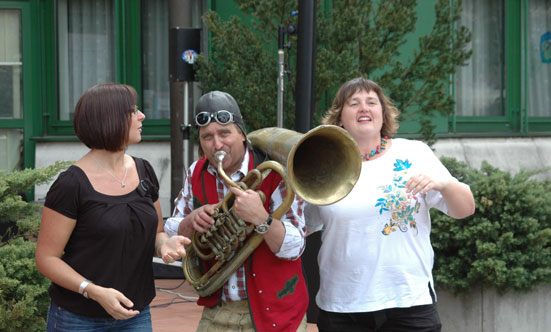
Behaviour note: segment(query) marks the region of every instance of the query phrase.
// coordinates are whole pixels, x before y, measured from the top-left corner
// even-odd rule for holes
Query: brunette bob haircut
[[[341,120],[341,114],[345,104],[356,92],[363,91],[369,92],[374,91],[377,95],[382,106],[383,116],[383,125],[381,129],[381,136],[391,138],[397,133],[399,126],[398,118],[401,112],[396,108],[392,102],[384,93],[381,87],[373,81],[363,77],[359,77],[350,80],[341,85],[334,99],[331,107],[326,113],[322,121],[323,124],[339,125]]]
[[[120,151],[125,149],[127,144],[129,132],[130,120],[137,104],[137,93],[133,87],[124,84],[110,83],[106,83],[93,86],[84,92],[76,104],[73,120],[73,124],[76,135],[89,149],[100,149],[115,152]]]

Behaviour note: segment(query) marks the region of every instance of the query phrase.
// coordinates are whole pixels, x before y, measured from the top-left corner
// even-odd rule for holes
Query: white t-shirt
[[[363,163],[360,178],[351,193],[339,202],[326,206],[307,205],[305,215],[308,231],[312,232],[324,229],[318,259],[320,271],[320,287],[315,301],[322,310],[333,312],[368,312],[397,307],[407,307],[432,303],[428,285],[434,285],[432,274],[434,253],[430,241],[431,226],[429,208],[436,208],[446,213],[447,209],[441,193],[431,190],[425,195],[418,194],[414,197],[406,193],[404,185],[413,174],[421,173],[436,178],[453,178],[448,171],[428,146],[424,142],[402,139],[393,139],[391,146],[384,155],[374,160]]]

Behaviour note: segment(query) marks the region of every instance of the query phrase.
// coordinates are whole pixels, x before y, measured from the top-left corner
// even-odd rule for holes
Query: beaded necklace
[[[386,146],[388,142],[388,137],[386,136],[382,138],[381,139],[381,144],[379,145],[369,153],[363,154],[361,154],[361,157],[363,161],[367,161],[372,157],[377,154],[386,149]]]

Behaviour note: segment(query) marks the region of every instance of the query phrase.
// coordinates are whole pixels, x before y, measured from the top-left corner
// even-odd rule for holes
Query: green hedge
[[[539,172],[522,171],[514,175],[500,170],[484,162],[479,170],[468,169],[466,164],[451,158],[442,158],[442,162],[447,166],[451,173],[463,182],[469,184],[474,195],[476,206],[476,214],[461,220],[455,220],[434,209],[431,210],[432,222],[431,240],[435,251],[435,261],[434,274],[436,286],[458,295],[468,293],[474,286],[493,287],[501,293],[512,291],[529,291],[538,286],[551,283],[551,181],[547,180],[540,181],[530,178]]]
[[[51,282],[41,275],[36,268],[35,261],[36,238],[40,227],[40,209],[41,205],[24,201],[22,193],[35,185],[47,181],[60,171],[68,166],[71,162],[58,162],[54,165],[41,169],[29,169],[8,173],[0,172],[0,312],[0,330],[4,332],[39,331],[44,331],[46,327],[46,318],[49,301],[47,290]]]

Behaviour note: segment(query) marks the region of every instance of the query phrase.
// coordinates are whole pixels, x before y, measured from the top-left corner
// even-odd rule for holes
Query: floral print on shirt
[[[417,196],[410,193],[406,193],[405,185],[408,178],[406,177],[408,170],[412,165],[407,159],[405,160],[396,159],[394,166],[393,183],[387,186],[381,186],[377,188],[382,191],[383,197],[377,199],[376,207],[379,207],[379,213],[388,212],[390,215],[389,221],[383,226],[382,235],[389,235],[398,229],[403,232],[407,232],[411,228],[417,236],[418,232],[414,213],[418,213],[420,207],[420,203]]]

